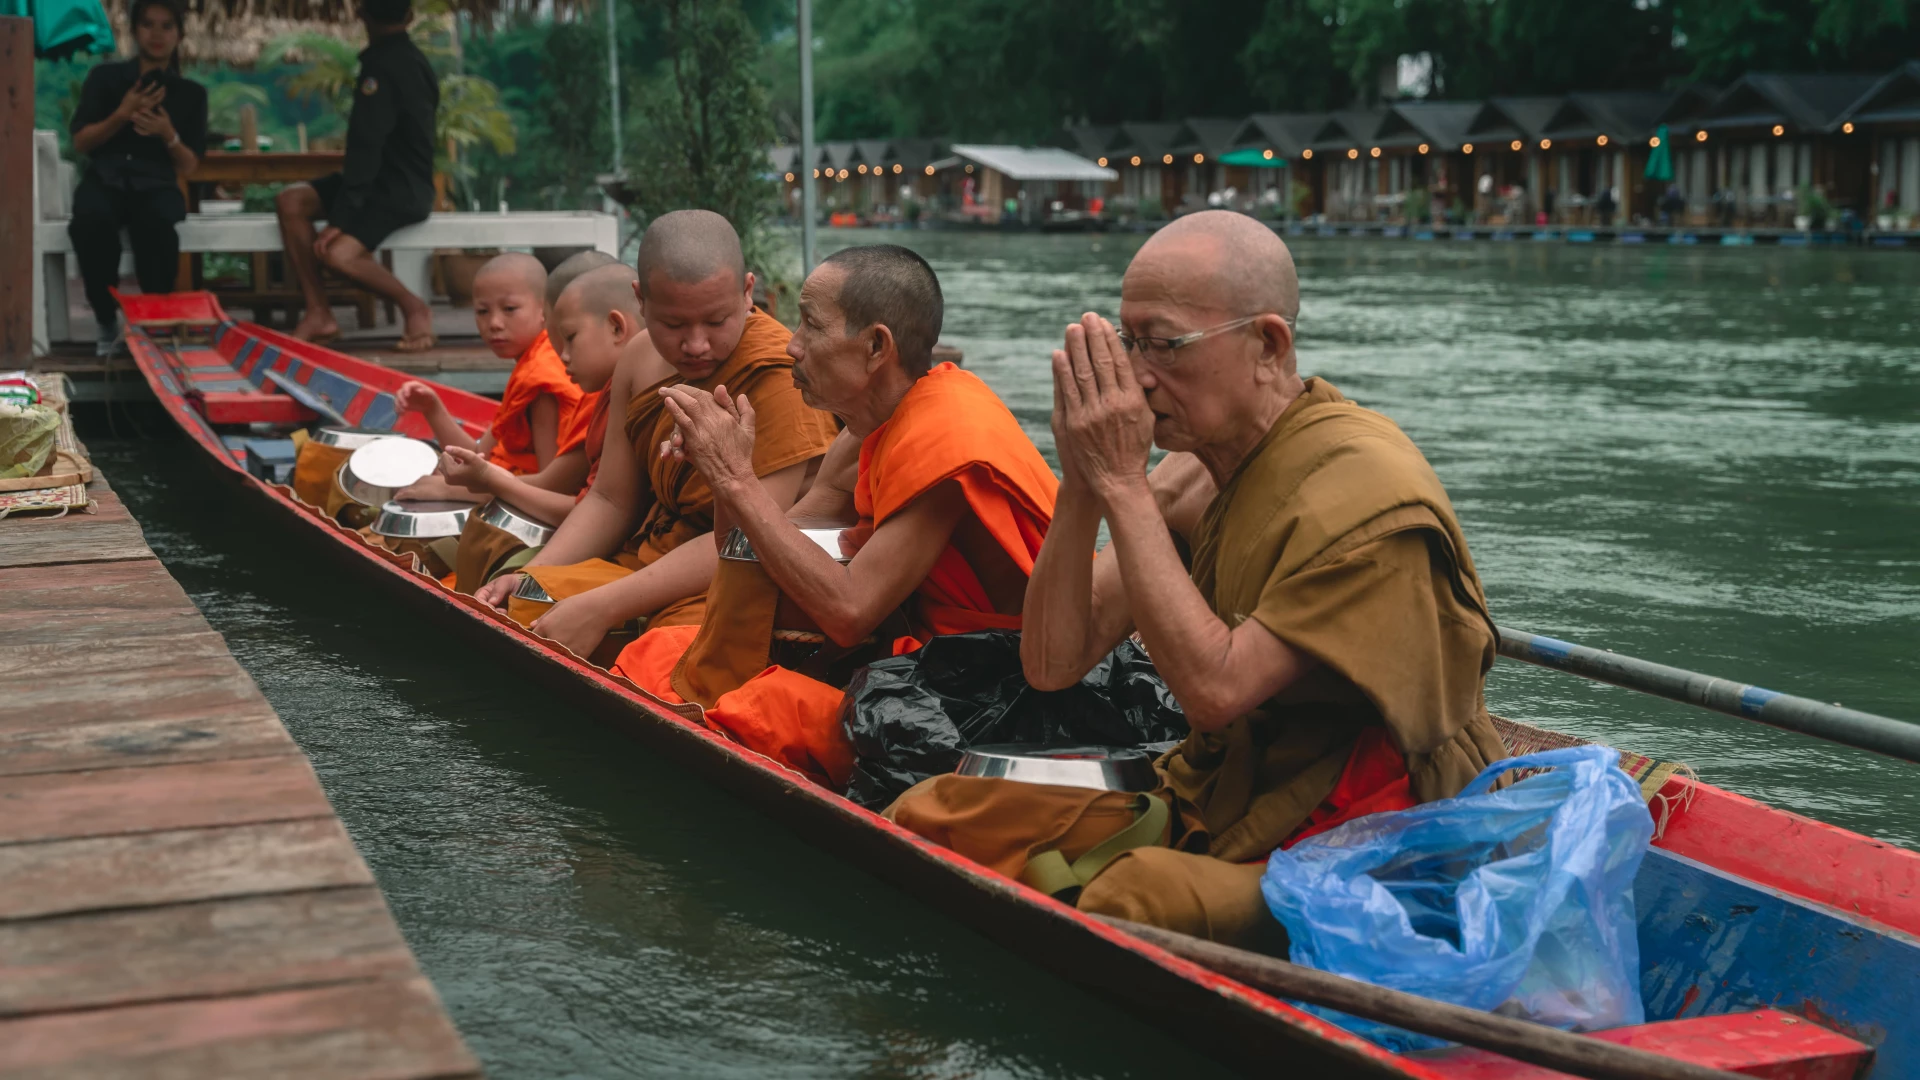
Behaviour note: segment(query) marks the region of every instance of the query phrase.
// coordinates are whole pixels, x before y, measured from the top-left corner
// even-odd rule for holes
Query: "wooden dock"
[[[304,757],[262,694],[144,542],[142,530],[102,479],[93,481],[97,513],[0,519],[0,1075],[454,1077],[479,1073]]]

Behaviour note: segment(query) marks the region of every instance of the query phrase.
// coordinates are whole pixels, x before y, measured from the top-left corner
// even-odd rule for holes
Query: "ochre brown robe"
[[[1264,705],[1216,732],[1195,732],[1163,761],[1166,787],[1176,811],[1172,849],[1142,849],[1119,856],[1081,895],[1082,909],[1148,921],[1187,932],[1235,938],[1266,918],[1256,885],[1264,858],[1303,829],[1344,779],[1363,771],[1379,774],[1383,750],[1403,757],[1408,803],[1450,797],[1505,750],[1485,708],[1482,684],[1496,654],[1497,635],[1463,536],[1440,480],[1412,442],[1386,417],[1350,402],[1325,380],[1313,379],[1209,505],[1194,538],[1193,579],[1216,614],[1233,627],[1250,618],[1320,664]],[[1321,828],[1370,808],[1363,804],[1314,823]]]
[[[838,791],[844,789],[853,764],[852,749],[838,720],[842,689],[770,663],[770,645],[782,596],[758,564],[723,562],[716,576],[708,618],[700,627],[674,626],[651,630],[624,650],[613,670],[671,701],[698,701],[710,726]],[[863,440],[853,496],[860,522],[843,535],[856,552],[881,524],[942,482],[957,482],[973,516],[1021,571],[1030,574],[1054,509],[1058,481],[1008,409],[978,376],[944,363],[917,380],[888,420]],[[950,543],[907,603],[910,641],[879,643],[896,648],[916,647],[932,636],[993,628],[1020,629],[1020,616],[998,613],[965,556]]]
[[[713,531],[713,491],[690,462],[660,457],[657,447],[673,433],[674,425],[656,385],[639,393],[627,404],[624,427],[641,468],[643,519],[631,540],[610,559],[594,559],[572,565],[531,567],[526,570],[554,600],[560,600],[615,581],[649,565],[688,540]],[[785,351],[792,332],[759,310],[750,312],[738,345],[709,378],[688,385],[707,391],[724,384],[731,395],[748,397],[756,415],[754,462],[755,474],[763,477],[823,455],[839,429],[831,415],[806,405],[791,380],[792,360]],[[648,617],[647,626],[698,625],[705,608],[705,592],[673,601]],[[516,599],[509,604],[509,616],[527,626],[548,609]]]

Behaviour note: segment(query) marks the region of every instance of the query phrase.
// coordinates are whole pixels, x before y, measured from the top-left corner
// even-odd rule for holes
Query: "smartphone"
[[[154,69],[143,73],[137,81],[137,86],[144,90],[148,90],[162,83],[165,77],[164,72],[158,69]]]

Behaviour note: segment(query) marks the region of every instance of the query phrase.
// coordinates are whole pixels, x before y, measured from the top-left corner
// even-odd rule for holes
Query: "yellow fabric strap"
[[[1140,794],[1131,804],[1137,815],[1132,823],[1084,853],[1070,864],[1058,850],[1050,850],[1033,855],[1019,877],[1022,882],[1051,896],[1085,887],[1117,856],[1131,849],[1157,844],[1167,827],[1170,811],[1167,802],[1147,794]]]

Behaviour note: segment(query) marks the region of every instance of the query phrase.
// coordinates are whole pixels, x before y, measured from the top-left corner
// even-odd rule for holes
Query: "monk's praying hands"
[[[731,397],[722,384],[710,394],[690,385],[675,385],[659,390],[676,427],[674,437],[663,444],[662,455],[672,455],[690,462],[716,491],[732,483],[756,483],[753,461],[755,426],[754,412],[746,397]]]
[[[1064,349],[1053,352],[1055,403],[1053,425],[1062,465],[1069,483],[1081,484],[1102,496],[1122,486],[1145,486],[1148,455],[1153,439],[1154,417],[1112,323],[1095,313],[1086,313],[1079,323],[1067,326]]]

